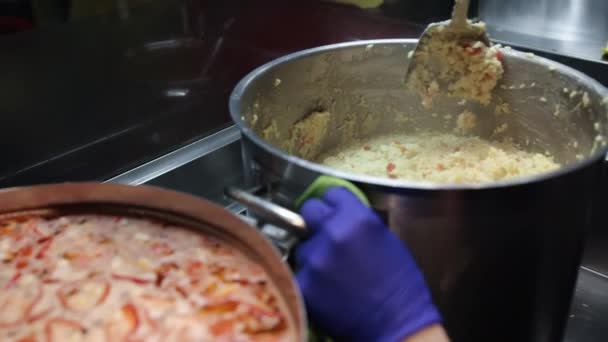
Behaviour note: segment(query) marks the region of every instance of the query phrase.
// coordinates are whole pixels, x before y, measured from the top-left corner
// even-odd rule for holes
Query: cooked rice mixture
[[[474,137],[467,137],[450,134],[432,133],[418,133],[414,134],[392,134],[379,136],[365,140],[348,143],[320,156],[317,161],[325,165],[346,171],[373,176],[414,181],[427,181],[441,183],[484,183],[522,176],[527,176],[551,171],[561,167],[550,157],[542,154],[525,152],[512,143],[504,142],[493,142]]]
[[[427,107],[431,105],[434,97],[441,93],[440,84],[445,84],[447,95],[457,97],[475,100],[487,105],[491,100],[492,92],[498,82],[502,77],[504,70],[502,64],[503,55],[498,46],[487,47],[482,41],[455,41],[449,31],[450,27],[440,25],[430,30],[427,44],[423,45],[413,57],[418,65],[408,77],[408,85],[419,92],[423,99],[422,103]],[[485,23],[477,23],[472,26],[484,33]]]

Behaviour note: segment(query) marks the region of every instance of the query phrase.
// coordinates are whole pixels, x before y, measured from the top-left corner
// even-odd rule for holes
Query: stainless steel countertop
[[[602,274],[583,267],[579,273],[579,277],[575,294],[571,307],[571,311],[566,334],[564,341],[569,342],[596,342],[605,341],[608,337],[608,324],[605,324],[608,317],[608,276]]]

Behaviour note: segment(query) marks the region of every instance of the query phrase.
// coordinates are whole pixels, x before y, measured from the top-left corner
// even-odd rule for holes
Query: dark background
[[[91,0],[0,0],[0,156],[0,187],[49,182],[106,179],[230,125],[227,109],[227,98],[236,82],[258,65],[294,51],[326,44],[362,39],[418,37],[428,22],[448,18],[453,0],[410,1],[406,0],[386,0],[381,8],[369,10],[317,0],[215,0],[123,0],[124,7],[116,6],[119,1]],[[594,75],[601,81],[608,79],[605,68],[596,73],[597,65],[581,59],[559,56],[551,56]],[[473,0],[470,16],[475,18],[477,6]]]
[[[0,154],[4,158],[0,168],[0,187],[54,181],[104,179],[229,125],[227,98],[234,84],[255,66],[295,50],[339,41],[383,37],[415,37],[421,32],[421,26],[393,18],[377,11],[365,11],[352,7],[314,1],[170,1],[139,0],[126,12],[115,8],[95,8],[71,15],[67,1],[54,1],[62,4],[40,16],[32,8],[35,4],[24,1],[0,2],[4,20],[4,34],[0,36],[0,74],[1,114]],[[28,20],[32,26],[9,24]],[[169,96],[177,92],[187,96]]]

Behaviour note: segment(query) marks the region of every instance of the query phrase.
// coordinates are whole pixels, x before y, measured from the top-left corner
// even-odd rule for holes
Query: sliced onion
[[[31,323],[39,320],[43,318],[49,314],[53,309],[53,305],[51,301],[47,300],[43,286],[40,286],[38,292],[34,298],[32,303],[27,310],[25,315],[25,319],[27,323]]]
[[[22,323],[26,314],[31,307],[38,292],[38,288],[34,287],[27,287],[29,288],[5,290],[0,292],[0,327],[11,327]]]
[[[46,342],[80,341],[84,339],[86,331],[83,326],[79,323],[75,321],[61,318],[54,318],[47,323],[45,327]]]
[[[57,295],[62,305],[66,308],[73,311],[87,311],[102,304],[108,296],[110,291],[110,284],[106,281],[90,279],[72,282],[65,285],[58,290]]]

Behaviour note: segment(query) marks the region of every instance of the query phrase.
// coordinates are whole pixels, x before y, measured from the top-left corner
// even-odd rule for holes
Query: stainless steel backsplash
[[[479,0],[478,11],[479,17],[488,23],[490,31],[494,38],[528,44],[537,47],[577,56],[592,58],[599,58],[601,50],[608,40],[608,0],[602,0],[501,0]]]

